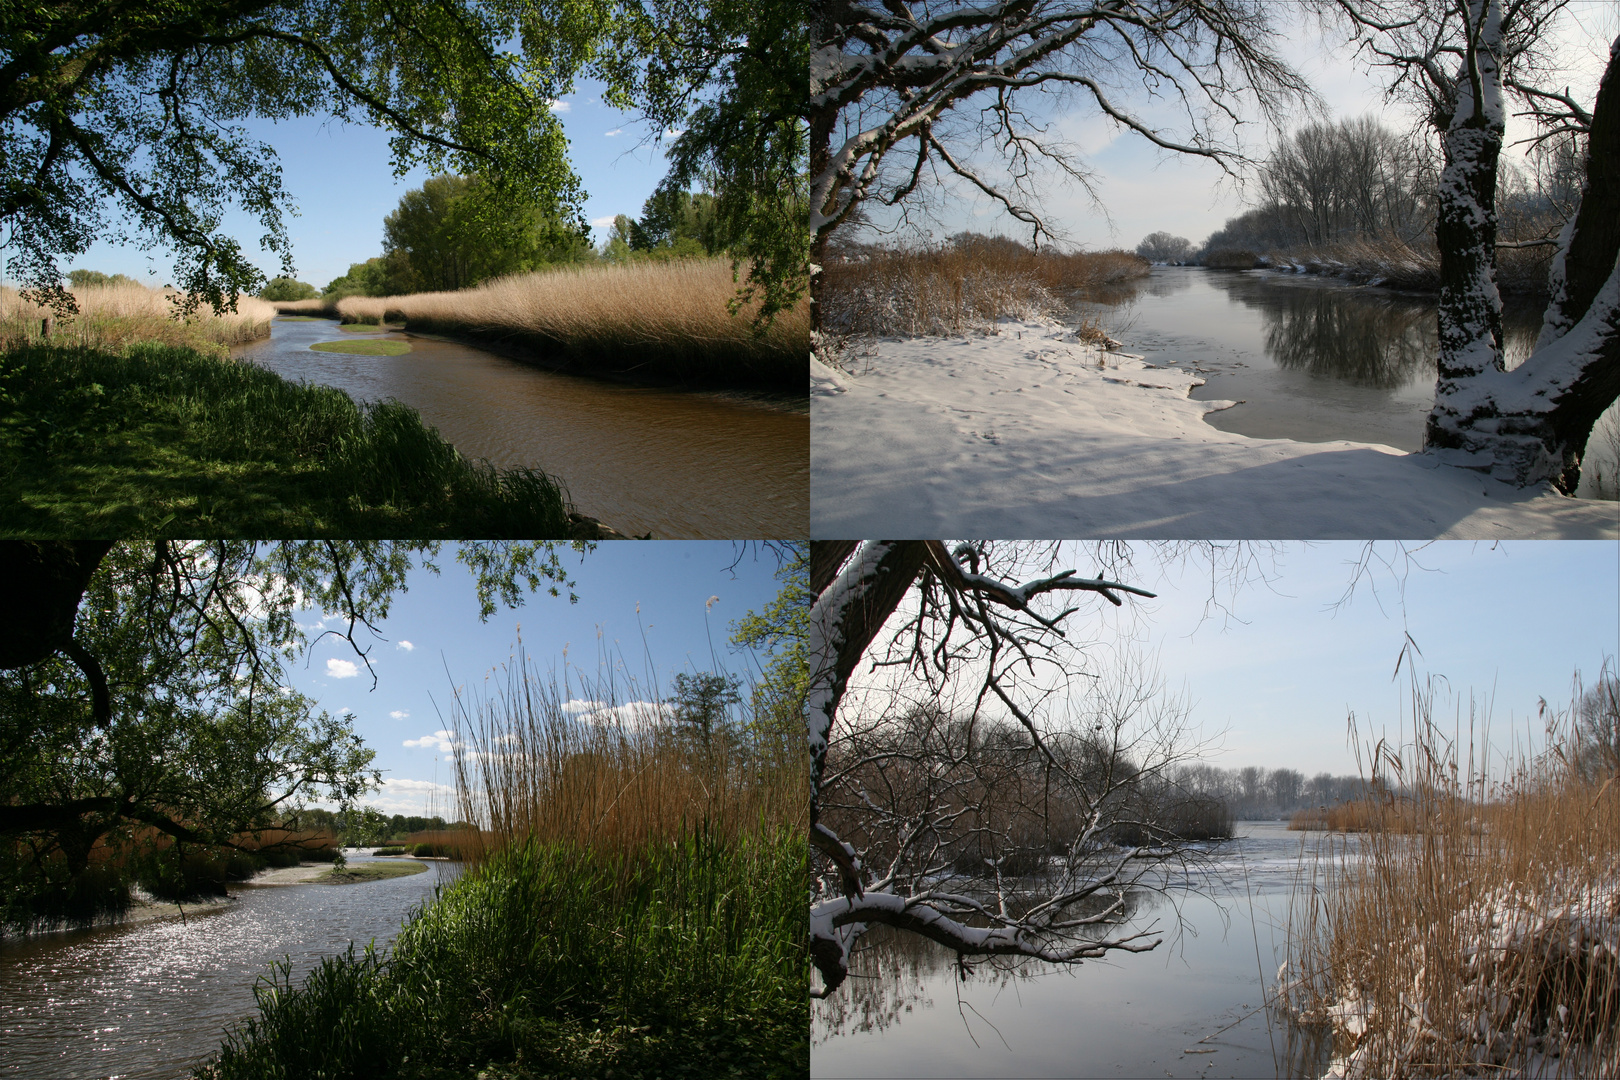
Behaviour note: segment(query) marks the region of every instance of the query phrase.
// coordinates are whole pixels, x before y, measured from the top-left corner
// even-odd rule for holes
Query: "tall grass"
[[[260,1016],[232,1034],[207,1074],[220,1077],[517,1076],[794,1077],[808,1073],[805,759],[802,742],[728,738],[701,745],[672,730],[657,705],[625,701],[610,682],[574,688],[540,676],[519,655],[491,697],[457,700],[453,727],[462,817],[480,827],[456,833],[478,841],[465,874],[410,920],[386,955],[371,948],[326,960],[300,984],[282,967],[258,989]]]
[[[1035,252],[1015,242],[992,237],[929,247],[869,248],[829,262],[824,271],[823,297],[824,317],[828,328],[841,334],[904,337],[960,334],[991,326],[1002,318],[1024,319],[1068,314],[1070,293],[1147,275],[1150,265],[1136,254],[1119,251],[1092,253]]]
[[[276,310],[273,304],[250,296],[238,296],[235,310],[216,314],[207,303],[200,304],[189,317],[179,318],[177,302],[182,298],[174,291],[149,288],[134,282],[71,289],[79,313],[61,319],[50,309],[23,299],[15,290],[0,287],[0,352],[42,342],[117,352],[136,342],[148,342],[191,347],[223,357],[230,346],[267,336]],[[48,339],[42,335],[42,320],[52,322]]]
[[[754,326],[754,308],[745,306],[734,315],[728,310],[737,289],[729,259],[711,258],[605,266],[569,266],[499,279],[468,290],[385,297],[345,297],[334,308],[344,322],[404,322],[408,330],[469,337],[516,348],[545,363],[580,373],[682,381],[754,384],[803,390],[809,345],[807,304],[779,314],[766,329]],[[285,313],[317,313],[329,308],[318,300],[276,305]]]
[[[1409,809],[1385,794],[1362,841],[1312,863],[1311,879],[1302,882],[1289,916],[1290,959],[1284,990],[1301,1017],[1333,1024],[1337,1076],[1476,1075],[1508,1071],[1600,1077],[1620,1077],[1620,783],[1613,775],[1598,783],[1567,767],[1569,740],[1549,727],[1550,752],[1515,757],[1500,780],[1486,778],[1488,740],[1443,734],[1431,718],[1432,692],[1413,687],[1416,734],[1406,746],[1374,745],[1372,769],[1410,792]]]
[[[1356,237],[1313,248],[1299,248],[1269,253],[1260,264],[1283,270],[1341,277],[1357,283],[1418,292],[1438,292],[1440,288],[1439,252],[1431,240],[1412,245],[1393,237]],[[1496,282],[1503,293],[1545,295],[1553,247],[1503,248],[1497,251]]]
[[[0,356],[0,388],[11,410],[0,421],[0,448],[13,466],[0,477],[0,529],[22,535],[456,535],[568,537],[571,531],[565,497],[550,476],[530,470],[502,470],[464,458],[412,409],[394,401],[360,405],[335,388],[293,383],[254,365],[223,362],[188,349],[139,344],[122,354],[40,345]]]

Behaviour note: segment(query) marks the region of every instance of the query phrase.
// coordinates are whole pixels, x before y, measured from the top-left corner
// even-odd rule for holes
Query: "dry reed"
[[[238,296],[235,310],[216,314],[207,303],[201,303],[191,315],[181,318],[176,307],[181,295],[170,290],[152,289],[135,282],[70,289],[79,311],[74,315],[59,319],[52,310],[22,298],[15,290],[0,287],[0,349],[9,350],[47,340],[52,344],[77,346],[120,353],[128,344],[154,341],[173,346],[184,346],[224,356],[230,346],[267,336],[276,310],[273,304],[253,297]],[[42,333],[42,321],[51,321],[48,339]]]
[[[1409,791],[1414,833],[1374,827],[1360,839],[1314,861],[1289,910],[1290,958],[1280,991],[1304,1020],[1332,1023],[1336,1041],[1332,1076],[1493,1075],[1515,1070],[1525,1074],[1620,1077],[1620,781],[1594,782],[1566,765],[1569,740],[1549,726],[1550,754],[1517,757],[1504,779],[1487,780],[1483,763],[1490,749],[1476,752],[1472,719],[1466,748],[1459,734],[1447,740],[1431,721],[1432,692],[1413,687],[1416,736],[1401,748],[1380,741],[1371,751],[1374,772],[1399,781]],[[1407,817],[1387,795],[1375,824]]]
[[[539,360],[585,374],[607,374],[781,385],[802,390],[809,347],[807,303],[781,313],[766,328],[755,327],[752,306],[731,314],[728,307],[738,288],[728,259],[713,258],[562,268],[499,279],[469,290],[386,297],[347,296],[335,305],[343,322],[404,322],[408,330],[468,337],[521,348]],[[324,311],[319,300],[278,305],[285,314]]]
[[[807,761],[802,745],[716,733],[707,742],[674,727],[660,704],[626,701],[612,681],[574,686],[539,676],[521,652],[504,667],[505,683],[495,696],[469,701],[458,696],[453,719],[459,815],[479,828],[458,832],[453,840],[474,863],[527,841],[565,844],[621,856],[698,831],[723,839],[788,828],[800,834],[808,828]]]
[[[1002,238],[977,238],[973,241],[923,248],[866,249],[830,263],[825,267],[822,300],[826,325],[837,334],[905,337],[960,334],[993,326],[998,320],[1066,316],[1072,293],[1146,275],[1150,271],[1148,261],[1128,252],[1070,253],[1036,252]],[[1092,323],[1096,339],[1104,336]]]
[[[1414,246],[1392,237],[1359,237],[1322,246],[1270,253],[1260,264],[1277,269],[1341,277],[1356,283],[1417,292],[1438,292],[1440,288],[1440,255],[1431,240]],[[1526,248],[1502,248],[1497,251],[1496,282],[1503,293],[1535,295],[1546,294],[1553,247],[1543,246]]]

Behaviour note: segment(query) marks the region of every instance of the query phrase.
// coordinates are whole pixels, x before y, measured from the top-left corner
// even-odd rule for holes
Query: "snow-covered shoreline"
[[[1620,535],[1620,503],[1568,499],[1547,488],[1518,489],[1432,458],[1375,444],[1254,439],[1206,424],[1205,415],[1236,403],[1189,399],[1197,375],[1082,343],[1057,322],[1004,321],[992,335],[880,340],[850,376],[812,360],[812,537],[914,536],[1367,539],[1613,538]]]

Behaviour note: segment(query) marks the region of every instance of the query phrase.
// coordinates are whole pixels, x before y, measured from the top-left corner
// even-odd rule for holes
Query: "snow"
[[[1374,444],[1255,439],[1215,429],[1204,416],[1236,403],[1190,400],[1196,375],[1078,342],[1064,327],[1050,321],[1007,321],[995,333],[951,338],[881,339],[844,374],[812,360],[812,537],[901,536],[1217,538],[1596,538],[1620,536],[1620,503],[1567,499],[1546,486],[1517,489],[1473,470],[1441,464],[1437,457]]]

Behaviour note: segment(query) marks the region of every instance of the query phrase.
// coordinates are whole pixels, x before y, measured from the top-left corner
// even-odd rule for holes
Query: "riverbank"
[[[221,359],[228,355],[228,347],[269,336],[270,322],[277,314],[274,304],[249,296],[237,296],[234,309],[217,313],[203,301],[187,316],[180,306],[184,298],[173,291],[149,288],[134,282],[69,289],[78,312],[65,314],[22,298],[16,290],[0,287],[0,353],[42,344],[118,352],[138,342],[154,342],[176,347],[187,347]]]
[[[399,322],[409,331],[457,340],[555,370],[646,385],[760,389],[803,396],[808,341],[808,307],[804,304],[778,314],[768,326],[755,326],[752,304],[729,311],[738,286],[727,258],[559,268],[496,280],[468,290],[387,297],[350,297],[334,302],[316,300],[278,303],[282,314],[332,316],[346,323]]]
[[[1257,254],[1251,251],[1229,250],[1209,253],[1205,264],[1213,268],[1233,270],[1264,269],[1334,277],[1358,284],[1426,294],[1440,293],[1440,263],[1438,250],[1431,245],[1414,247],[1397,241],[1361,239]],[[1497,253],[1496,283],[1503,294],[1545,299],[1548,295],[1548,277],[1554,249],[1551,245],[1521,248],[1501,248]]]
[[[500,470],[465,458],[407,407],[392,401],[361,405],[334,388],[292,383],[254,365],[229,363],[187,348],[135,343],[119,354],[84,348],[35,345],[0,354],[0,387],[12,409],[0,424],[0,450],[14,465],[0,481],[0,529],[21,536],[103,535],[510,536],[571,538],[580,530],[556,481],[531,468]]]
[[[837,495],[812,505],[812,537],[914,534],[1186,538],[1288,536],[1303,538],[1608,538],[1620,535],[1620,504],[1564,498],[1546,486],[1518,490],[1476,473],[1379,444],[1256,439],[1215,429],[1204,417],[1238,402],[1190,400],[1189,391],[1204,381],[1193,372],[1152,366],[1133,354],[1104,351],[1051,320],[1006,320],[990,334],[910,339],[880,338],[844,361],[845,372],[812,360],[812,486]]]

